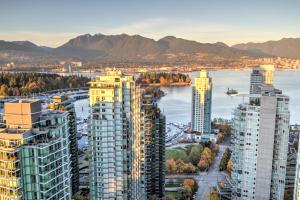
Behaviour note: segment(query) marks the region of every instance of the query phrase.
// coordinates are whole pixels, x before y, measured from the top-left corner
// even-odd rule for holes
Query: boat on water
[[[229,89],[228,87],[226,94],[229,95],[237,95],[238,93],[238,91],[233,89]]]

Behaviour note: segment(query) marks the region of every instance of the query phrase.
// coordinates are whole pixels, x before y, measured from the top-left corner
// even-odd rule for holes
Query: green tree
[[[188,158],[191,163],[195,165],[197,165],[198,161],[199,163],[200,156],[203,150],[203,146],[199,144],[200,145],[197,145],[193,146],[189,154]]]

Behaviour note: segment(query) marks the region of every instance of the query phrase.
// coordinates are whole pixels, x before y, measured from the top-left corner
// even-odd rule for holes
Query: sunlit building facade
[[[140,87],[136,85],[135,81],[133,76],[124,75],[119,71],[107,71],[104,75],[98,76],[90,83],[89,96],[89,101],[91,108],[91,113],[89,121],[89,131],[88,135],[89,145],[90,175],[90,199],[101,200],[142,200],[145,198],[144,179],[142,172],[143,167],[142,164],[144,159],[143,150],[143,141],[140,124],[141,124],[140,101]]]
[[[31,200],[39,199],[44,200],[56,199],[71,200],[71,187],[70,183],[71,175],[71,168],[70,164],[67,113],[60,111],[42,111],[41,104],[38,100],[21,100],[4,104],[4,122],[3,126],[0,130],[0,200],[16,200],[20,199]]]
[[[289,110],[289,98],[281,93],[281,91],[275,89],[267,91],[264,89],[260,97],[255,101],[250,101],[250,103],[242,104],[233,112],[232,135],[232,158],[234,165],[232,175],[233,184],[232,191],[232,199],[239,200],[257,199],[264,200],[282,200],[284,196],[286,172],[288,148],[289,122],[290,115]]]
[[[192,88],[192,111],[191,122],[192,130],[198,132],[202,134],[201,138],[209,137],[211,133],[211,115],[212,93],[212,80],[209,76],[208,72],[205,70],[201,70],[199,76],[195,78],[194,84]]]

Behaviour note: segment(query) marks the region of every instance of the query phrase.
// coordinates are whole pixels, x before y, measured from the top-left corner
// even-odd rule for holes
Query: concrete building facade
[[[268,200],[270,199],[279,200],[284,198],[285,181],[288,149],[289,121],[290,114],[289,111],[289,98],[283,94],[278,90],[273,89],[268,91],[264,90],[260,97],[255,101],[250,101],[250,103],[240,105],[234,112],[233,116],[232,137],[233,135],[232,158],[234,165],[232,174],[233,184],[232,199],[253,199]]]

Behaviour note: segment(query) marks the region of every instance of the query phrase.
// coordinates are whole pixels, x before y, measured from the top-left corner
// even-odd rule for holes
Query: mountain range
[[[27,41],[15,41],[11,42],[0,40],[0,63],[14,62],[19,63],[25,62],[40,63],[50,63],[58,61],[62,59],[77,59],[98,62],[135,62],[172,63],[197,62],[207,59],[219,60],[226,59],[235,59],[243,57],[261,57],[278,56],[292,58],[300,58],[300,38],[284,38],[278,41],[270,41],[263,43],[256,43],[238,44],[231,47],[221,42],[213,43],[204,43],[168,36],[158,40],[155,40],[137,35],[130,36],[126,34],[116,35],[111,35],[95,34],[97,35],[84,34],[72,39],[57,48],[53,48],[38,46],[31,42]]]
[[[260,53],[264,53],[280,57],[295,58],[300,58],[300,38],[284,38],[278,41],[269,41],[262,43],[254,43],[238,44],[233,46],[233,47],[238,49],[250,51]]]

